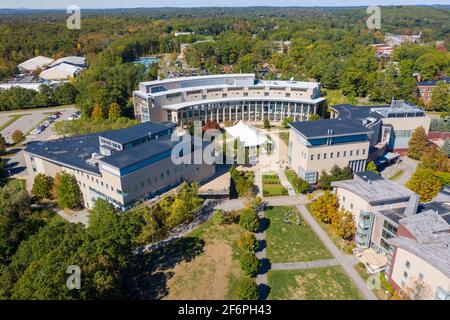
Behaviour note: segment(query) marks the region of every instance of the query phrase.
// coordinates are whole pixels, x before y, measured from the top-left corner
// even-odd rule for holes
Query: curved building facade
[[[135,116],[143,122],[152,121],[159,122],[170,121],[185,125],[195,120],[205,122],[209,120],[215,120],[219,123],[227,121],[261,121],[267,118],[271,121],[281,121],[286,117],[291,116],[297,121],[306,120],[309,115],[321,112],[325,98],[320,97],[320,84],[312,82],[288,81],[273,81],[257,80],[254,74],[225,74],[221,75],[213,75],[167,79],[140,83],[139,90],[133,92]]]

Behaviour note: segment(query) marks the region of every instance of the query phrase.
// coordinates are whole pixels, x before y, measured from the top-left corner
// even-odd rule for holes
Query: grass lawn
[[[389,176],[389,180],[390,180],[394,181],[398,179],[404,174],[404,170],[400,170],[398,171],[390,177]]]
[[[299,191],[293,182],[297,175],[294,170],[290,169],[286,170],[285,169],[285,173],[286,177],[292,186],[292,187],[296,193],[300,193]]]
[[[285,142],[286,145],[289,145],[289,131],[281,131],[283,132],[279,132],[279,136],[281,140]]]
[[[362,298],[359,292],[350,279],[346,275],[342,268],[338,266],[300,270],[276,271],[271,270],[268,274],[268,283],[271,289],[269,295],[269,299],[274,300],[358,300]]]
[[[342,240],[341,238],[336,232],[335,228],[330,224],[326,224],[321,221],[318,220],[313,214],[311,210],[311,203],[307,203],[305,206],[314,218],[320,225],[325,232],[326,232],[329,237],[338,248],[341,249],[342,244]],[[351,252],[353,248],[353,243],[350,241],[344,241],[344,243],[343,248],[344,252],[351,253]]]
[[[287,191],[282,185],[277,174],[267,174],[262,176],[263,190],[263,196],[267,197],[272,196],[283,196],[288,195]]]
[[[293,210],[293,212],[298,214],[297,208],[293,207],[280,206],[278,207],[268,207],[265,212],[265,217],[271,221],[269,227],[266,231],[267,250],[267,257],[272,263],[310,261],[322,259],[331,259],[332,255],[328,251],[309,225],[303,220],[301,225],[297,225],[294,218],[290,219],[294,222],[290,224],[284,222],[286,212]]]
[[[181,260],[171,268],[164,271],[168,278],[167,283],[168,294],[164,296],[164,299],[237,299],[236,290],[238,284],[238,280],[244,276],[239,264],[237,240],[241,231],[239,225],[235,224],[220,226],[213,225],[211,221],[208,221],[181,239],[195,239],[196,242],[202,244],[201,252],[191,259]]]

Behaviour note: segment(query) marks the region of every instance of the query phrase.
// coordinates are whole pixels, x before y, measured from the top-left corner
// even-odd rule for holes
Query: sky
[[[162,0],[99,0],[43,0],[39,1],[33,0],[0,0],[0,8],[19,8],[42,9],[59,9],[66,8],[70,5],[78,5],[81,9],[86,8],[122,8],[145,7],[212,7],[210,6],[225,7],[254,6],[353,6],[360,5],[364,6],[375,5],[396,5],[433,4],[450,4],[450,0]]]

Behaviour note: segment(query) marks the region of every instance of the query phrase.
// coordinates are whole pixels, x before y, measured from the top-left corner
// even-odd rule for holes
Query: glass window
[[[340,152],[337,152],[337,153],[336,157],[339,158],[340,156]]]
[[[324,157],[322,158],[326,159],[327,157],[327,153],[324,153]]]
[[[353,150],[350,150],[350,152],[349,156],[352,156],[353,154]]]
[[[333,154],[334,155],[332,151],[330,154],[330,158],[333,158]]]
[[[346,157],[346,151],[343,152],[343,157]]]
[[[421,273],[419,273],[419,280],[422,281],[423,281],[424,275]]]
[[[403,277],[406,279],[408,277],[408,273],[405,271],[404,270]]]
[[[315,155],[311,155],[310,160],[313,160],[314,156]]]
[[[359,153],[359,149],[356,150],[356,154],[358,157]]]
[[[408,270],[410,267],[410,262],[408,261],[406,261],[405,266]]]
[[[317,160],[320,160],[320,154],[317,154]]]

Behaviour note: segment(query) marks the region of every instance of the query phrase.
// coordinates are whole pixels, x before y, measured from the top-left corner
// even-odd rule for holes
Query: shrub
[[[211,219],[214,225],[221,225],[225,224],[226,220],[225,221],[225,216],[223,210],[215,210],[212,215]]]
[[[255,251],[258,245],[258,241],[254,233],[252,233],[247,231],[243,231],[245,232],[242,232],[238,242],[240,248],[246,251]]]
[[[257,214],[255,210],[251,208],[246,208],[241,211],[239,221],[240,226],[247,230],[251,232],[255,232],[258,230],[259,226],[259,219]]]
[[[245,277],[240,280],[238,285],[237,292],[238,298],[241,300],[258,300],[259,298],[259,293],[257,285],[254,279]]]
[[[55,179],[56,184],[56,189],[58,204],[59,208],[68,208],[73,209],[81,207],[81,193],[77,182],[75,176],[65,172],[62,172],[59,177],[59,179]]]
[[[256,276],[260,267],[260,262],[254,253],[250,252],[244,252],[240,257],[240,265],[245,274],[252,277]]]

